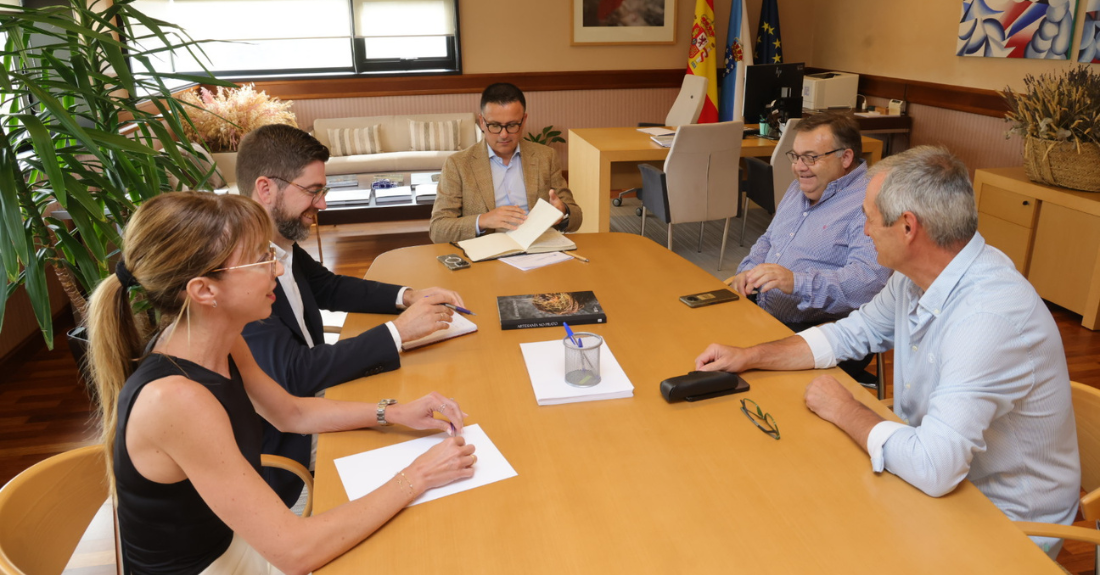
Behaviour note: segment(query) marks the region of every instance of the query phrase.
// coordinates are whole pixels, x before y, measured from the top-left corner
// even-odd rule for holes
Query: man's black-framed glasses
[[[325,197],[330,190],[329,186],[323,186],[319,188],[307,188],[296,183],[277,176],[266,176],[267,178],[281,181],[288,184],[295,186],[303,192],[312,197],[312,201],[314,202]]]
[[[778,426],[774,418],[771,414],[763,412],[759,405],[750,399],[740,399],[741,410],[757,428],[777,440],[781,439]]]
[[[487,130],[493,134],[500,134],[503,130],[510,134],[515,134],[519,132],[522,126],[523,122],[510,122],[506,124],[501,124],[494,122],[484,122]]]
[[[818,159],[836,152],[845,150],[848,148],[839,148],[820,154],[798,154],[793,151],[787,151],[785,155],[790,160],[792,164],[796,163],[800,158],[806,166],[811,166],[815,165]]]

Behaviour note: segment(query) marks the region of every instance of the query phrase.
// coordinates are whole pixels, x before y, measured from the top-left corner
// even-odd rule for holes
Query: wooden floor
[[[22,470],[49,456],[93,442],[96,435],[92,405],[62,335],[51,352],[41,348],[0,366],[0,431],[0,484],[5,483]],[[426,222],[398,222],[389,224],[351,225],[324,228],[321,235],[324,264],[337,273],[361,277],[377,255],[398,248],[429,243]],[[1100,333],[1080,327],[1081,316],[1051,305],[1065,346],[1071,379],[1100,388]],[[66,573],[113,573],[110,522],[102,516],[92,527]],[[1068,541],[1058,561],[1073,573],[1094,575],[1092,546]],[[318,245],[314,235],[301,245],[316,258]]]

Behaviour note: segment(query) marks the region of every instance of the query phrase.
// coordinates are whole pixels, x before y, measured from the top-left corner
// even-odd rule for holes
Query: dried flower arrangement
[[[1025,91],[1018,94],[1008,87],[1002,92],[1010,110],[1005,116],[1012,125],[1007,134],[1018,134],[1025,137],[1024,163],[1028,177],[1035,181],[1083,190],[1100,192],[1100,74],[1090,67],[1078,67],[1050,72],[1035,77],[1030,74],[1024,77]]]
[[[1100,142],[1100,74],[1089,67],[1081,66],[1075,68],[1052,72],[1035,77],[1030,74],[1024,77],[1025,92],[1017,94],[1010,87],[1004,90],[1003,95],[1011,110],[1005,116],[1013,125],[1008,132],[1047,140],[1088,142]]]
[[[192,141],[202,141],[212,153],[235,152],[242,137],[249,132],[267,124],[285,124],[297,127],[295,114],[289,110],[293,102],[270,97],[263,91],[256,92],[253,83],[235,89],[217,88],[215,93],[203,87],[196,91],[186,91],[178,100],[195,107],[188,112],[193,126],[185,121],[183,125],[185,137]]]

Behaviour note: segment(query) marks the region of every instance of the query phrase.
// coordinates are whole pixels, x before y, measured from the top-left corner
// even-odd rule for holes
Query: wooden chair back
[[[0,489],[0,573],[9,574],[49,575],[61,573],[92,519],[108,497],[103,446],[93,445],[69,451],[49,458],[25,470]]]
[[[1071,382],[1073,403],[1081,464],[1081,486],[1086,493],[1081,502],[1081,513],[1088,522],[1100,519],[1100,390],[1081,383]]]

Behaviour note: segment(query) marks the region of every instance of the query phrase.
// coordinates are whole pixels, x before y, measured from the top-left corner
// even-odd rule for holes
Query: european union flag
[[[780,33],[779,13],[776,0],[764,0],[762,4],[754,60],[754,65],[783,63]]]

